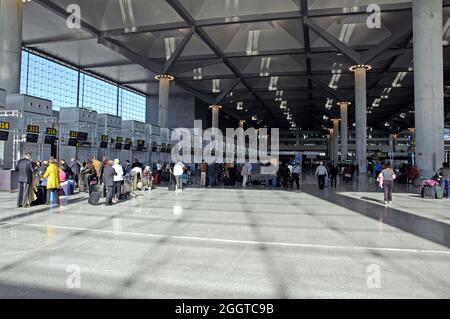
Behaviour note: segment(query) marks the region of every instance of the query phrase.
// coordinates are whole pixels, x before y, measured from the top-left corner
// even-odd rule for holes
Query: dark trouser
[[[29,193],[30,185],[29,183],[25,183],[19,182],[19,191],[17,201],[17,206],[19,207],[26,206],[28,203]]]
[[[216,186],[217,184],[216,176],[212,175],[210,176],[208,176],[209,182],[209,186]]]
[[[86,187],[86,192],[89,193],[90,187],[90,181],[91,175],[86,175],[84,179],[84,180]]]
[[[386,180],[383,182],[384,196],[384,200],[387,201],[391,202],[392,200],[393,187],[394,185],[393,181],[390,181]]]
[[[337,176],[331,176],[331,187],[332,187],[336,188],[337,186]]]
[[[59,204],[59,189],[55,188],[51,189],[47,189],[47,196],[46,203],[47,205],[52,204]],[[50,202],[50,198],[52,193],[53,193],[53,202]]]
[[[319,175],[318,178],[319,190],[323,190],[325,187],[325,183],[326,175]]]
[[[292,190],[293,188],[294,182],[296,183],[297,189],[298,190],[300,186],[299,185],[299,174],[297,173],[292,173],[291,188]]]
[[[441,186],[445,194],[447,194],[447,197],[450,198],[450,179],[442,177],[441,180]]]
[[[115,181],[114,184],[114,196],[118,199],[119,199],[122,193],[122,183],[124,182],[120,181]]]
[[[73,180],[76,188],[78,188],[79,187],[80,175],[78,174],[73,174]]]
[[[112,201],[114,193],[114,186],[107,186],[106,189],[106,203],[107,205],[111,205],[112,203]]]

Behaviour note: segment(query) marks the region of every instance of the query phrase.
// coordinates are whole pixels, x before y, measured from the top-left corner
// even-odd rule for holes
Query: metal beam
[[[189,93],[193,95],[207,103],[209,103],[209,105],[213,105],[215,101],[214,98],[211,97],[205,94],[199,92],[195,90],[184,82],[177,80],[179,81],[175,81],[175,85],[180,88]]]
[[[235,87],[241,82],[240,79],[236,79],[236,80],[232,82],[230,86],[217,97],[214,103],[214,105],[220,105],[220,104],[226,97],[230,92],[232,92]]]
[[[29,41],[24,41],[22,44],[27,47],[32,47],[47,44],[66,42],[70,42],[77,41],[94,39],[96,38],[95,36],[76,33],[71,33],[73,34],[69,34],[51,37],[37,39]]]
[[[359,65],[361,60],[361,55],[357,52],[336,38],[327,31],[316,24],[308,18],[304,18],[304,23],[311,29],[327,42],[333,47],[340,52],[354,63]]]
[[[162,74],[169,74],[173,68],[178,59],[183,52],[187,45],[191,39],[195,32],[195,27],[192,27],[189,31],[185,36],[182,41],[177,47],[173,54],[171,55],[169,59],[165,64],[162,70]]]
[[[377,57],[401,39],[412,33],[412,30],[409,28],[408,30],[404,30],[395,34],[394,34],[375,46],[373,48],[362,55],[362,64],[369,64]]]

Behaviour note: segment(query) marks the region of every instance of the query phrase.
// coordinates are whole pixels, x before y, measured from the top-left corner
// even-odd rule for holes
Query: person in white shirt
[[[241,170],[241,174],[243,178],[242,186],[245,188],[247,186],[248,174],[248,167],[247,163],[244,163],[242,166]]]
[[[173,173],[175,177],[176,181],[176,191],[182,191],[181,176],[183,175],[185,166],[182,162],[183,161],[179,161],[175,164],[174,168]]]
[[[133,177],[133,189],[135,192],[138,188],[138,183],[142,177],[142,168],[138,167],[136,167],[131,170]]]
[[[319,190],[323,190],[325,187],[325,182],[327,177],[328,179],[328,172],[324,165],[323,166],[323,162],[320,162],[320,164],[317,168],[315,174],[317,177],[318,178]]]
[[[123,179],[124,173],[123,168],[120,164],[120,163],[119,159],[115,159],[113,167],[114,171],[118,174],[113,177],[114,181],[114,196],[115,200],[119,200],[122,193],[122,186],[124,178]]]

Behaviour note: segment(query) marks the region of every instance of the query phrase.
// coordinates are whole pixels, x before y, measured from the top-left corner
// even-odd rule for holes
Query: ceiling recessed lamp
[[[366,71],[368,71],[372,69],[372,66],[371,65],[361,64],[357,64],[359,65],[354,65],[349,68],[350,71],[354,72],[358,69],[366,69]]]
[[[170,81],[174,80],[174,76],[164,74],[162,75],[157,75],[156,74],[155,79],[159,81],[164,79],[168,79]]]

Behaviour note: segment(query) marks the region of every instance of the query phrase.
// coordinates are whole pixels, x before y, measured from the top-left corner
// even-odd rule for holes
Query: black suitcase
[[[40,186],[38,186],[37,189],[36,195],[37,199],[31,204],[34,206],[38,205],[42,205],[46,204],[46,187]]]
[[[176,185],[174,176],[172,176],[172,173],[170,176],[168,190],[171,191],[175,191],[176,189]]]
[[[99,205],[100,198],[102,197],[102,192],[98,191],[92,191],[89,196],[88,203],[92,205],[97,206]]]
[[[427,198],[434,199],[436,198],[436,192],[434,187],[428,186],[424,186],[422,189],[421,193],[421,197],[423,198]]]

